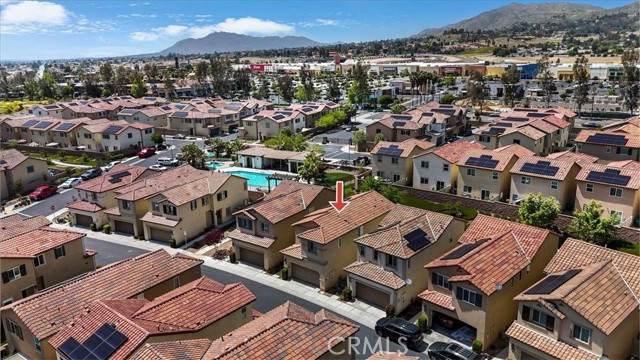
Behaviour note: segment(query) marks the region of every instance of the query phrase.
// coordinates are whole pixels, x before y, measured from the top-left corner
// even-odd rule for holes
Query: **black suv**
[[[99,168],[95,168],[93,169],[89,169],[82,174],[81,177],[82,180],[85,181],[92,179],[101,175],[102,174],[102,170]]]
[[[486,355],[482,354],[477,354],[457,344],[453,343],[435,342],[428,349],[428,353],[429,359],[434,360],[485,360],[490,358]]]
[[[377,321],[375,328],[377,335],[388,338],[392,341],[408,345],[406,346],[415,350],[422,341],[423,335],[420,329],[414,324],[403,319],[397,318],[386,317]]]

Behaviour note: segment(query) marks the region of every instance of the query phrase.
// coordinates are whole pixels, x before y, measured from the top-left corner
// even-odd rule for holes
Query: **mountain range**
[[[299,48],[325,45],[308,38],[299,36],[287,36],[281,37],[275,36],[257,37],[225,32],[214,32],[202,38],[195,39],[191,38],[181,40],[170,47],[160,52],[159,55],[178,54],[189,54],[220,53],[242,51],[250,51],[289,48]]]

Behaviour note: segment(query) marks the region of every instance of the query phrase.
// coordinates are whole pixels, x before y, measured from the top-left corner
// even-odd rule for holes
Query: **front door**
[[[491,192],[488,190],[481,189],[481,199],[485,200],[489,200],[491,196]]]
[[[216,214],[216,226],[219,226],[223,221],[222,214],[222,210],[220,209],[218,210],[217,210],[215,214]]]
[[[436,190],[438,191],[444,188],[445,187],[445,183],[442,181],[437,181],[436,184]]]
[[[38,290],[43,290],[45,287],[44,279],[43,276],[40,276],[36,278],[36,285]]]

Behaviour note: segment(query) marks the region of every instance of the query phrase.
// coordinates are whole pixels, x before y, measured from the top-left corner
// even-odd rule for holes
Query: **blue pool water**
[[[267,174],[237,170],[233,171],[229,171],[225,173],[234,175],[248,179],[248,185],[254,187],[265,187],[269,186],[266,178],[270,175]],[[276,184],[272,180],[272,186]]]
[[[209,157],[215,157],[215,153],[213,152],[206,152],[206,156]]]
[[[207,163],[207,167],[211,169],[216,169],[221,166],[225,164],[224,163],[218,162],[212,162],[208,164]]]

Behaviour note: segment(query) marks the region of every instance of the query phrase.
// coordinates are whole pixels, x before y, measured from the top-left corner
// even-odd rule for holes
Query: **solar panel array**
[[[499,122],[494,124],[493,125],[493,126],[506,127],[512,127],[513,124],[506,122]],[[490,126],[492,126],[491,124]]]
[[[221,112],[221,110],[219,109],[208,109],[207,113],[208,112],[209,113],[216,114],[220,114]]]
[[[124,109],[120,111],[121,114],[128,115],[132,115],[139,111],[136,109]]]
[[[186,108],[188,106],[185,104],[175,104],[174,106],[178,109],[182,110]]]
[[[586,142],[592,142],[602,144],[618,146],[621,145],[626,145],[627,141],[624,135],[607,134],[599,133],[589,136],[586,140]]]
[[[442,260],[447,260],[458,259],[462,257],[478,247],[488,240],[487,239],[483,239],[474,243],[466,244],[462,245],[442,258]]]
[[[409,115],[403,115],[395,114],[390,116],[391,118],[399,120],[409,120],[413,117]]]
[[[277,114],[273,116],[273,119],[276,120],[280,120],[285,118],[287,116],[285,116],[281,114]]]
[[[113,179],[119,179],[123,177],[125,177],[131,175],[131,174],[129,171],[125,170],[126,171],[122,171],[112,174],[111,177]]]
[[[328,106],[332,106],[336,104],[333,102],[326,102],[326,103]]]
[[[576,275],[582,271],[580,270],[574,269],[565,272],[561,275],[551,275],[547,277],[537,284],[525,292],[525,294],[549,294],[551,293],[565,283]]]
[[[507,117],[503,120],[514,122],[526,122],[530,120],[528,118],[512,117]]]
[[[443,114],[448,115],[450,116],[455,114],[455,109],[440,109],[436,108],[431,111]]]
[[[165,106],[161,107],[162,110],[169,111],[173,109],[169,106]]]
[[[47,105],[43,107],[47,110],[57,109],[60,107],[57,105]]]
[[[233,111],[237,111],[241,109],[244,105],[241,103],[231,103],[224,106],[225,109]]]
[[[29,120],[27,121],[22,125],[26,127],[31,127],[39,122],[40,121],[34,120]]]
[[[430,117],[434,115],[434,113],[432,112],[424,112],[423,111],[422,116],[426,117]]]
[[[86,340],[81,344],[72,337],[68,339],[60,346],[60,350],[67,358],[77,360],[90,360],[88,359],[104,360],[108,359],[114,352],[128,340],[128,337],[120,332],[113,326],[108,324],[104,324]]]
[[[493,169],[496,167],[499,162],[498,160],[493,160],[491,156],[487,155],[482,155],[479,157],[469,157],[465,163],[465,165],[481,167]]]
[[[177,117],[186,117],[188,114],[188,112],[182,111],[177,111],[179,112],[174,112],[172,115],[172,116]]]
[[[116,134],[124,128],[123,126],[121,126],[113,125],[108,127],[103,131],[101,132],[104,134]]]
[[[34,128],[39,129],[44,129],[53,124],[53,122],[47,121],[43,121],[34,126]]]
[[[399,156],[402,154],[403,150],[399,149],[397,145],[391,145],[388,147],[384,148],[380,148],[377,153],[378,155],[382,155]]]
[[[67,105],[71,106],[79,106],[79,104],[75,102],[72,102]]]
[[[495,127],[491,127],[487,130],[483,130],[481,133],[481,134],[498,135],[504,133],[506,129],[501,127],[493,126]]]
[[[604,172],[590,171],[585,180],[593,181],[615,185],[626,186],[630,180],[630,176],[621,175],[619,170],[610,169],[606,169]]]
[[[453,108],[453,105],[447,104],[439,104],[439,107],[442,108]]]
[[[401,127],[405,125],[406,123],[407,122],[400,121],[396,121],[394,122],[393,122],[392,126],[395,127]]]
[[[526,163],[522,166],[521,171],[534,174],[549,176],[555,176],[559,169],[558,167],[552,166],[551,167],[550,162],[541,160],[536,163]]]
[[[309,107],[303,107],[301,110],[305,112],[309,112],[314,110],[313,109]]]
[[[56,130],[68,130],[74,127],[77,124],[71,123],[60,123],[56,128]]]
[[[404,239],[408,242],[407,246],[413,251],[416,251],[431,243],[427,237],[426,234],[422,229],[418,228],[405,235],[404,234]]]
[[[532,112],[527,114],[528,117],[541,118],[548,116],[550,115],[546,113],[544,113]]]
[[[156,101],[156,98],[154,97],[145,97],[142,99],[149,101]]]

